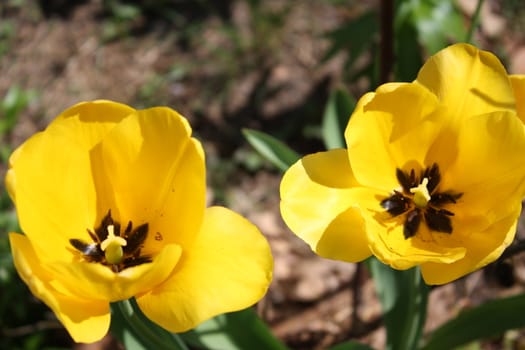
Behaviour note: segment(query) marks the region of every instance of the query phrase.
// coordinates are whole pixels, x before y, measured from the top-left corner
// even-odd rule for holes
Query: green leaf
[[[407,4],[407,2],[403,2],[396,13],[395,26],[396,35],[395,48],[395,54],[396,60],[394,68],[395,76],[395,81],[403,81],[407,82],[412,81],[416,78],[419,70],[423,63],[423,61],[419,44],[417,37],[417,30],[414,25],[411,18],[411,8]]]
[[[464,24],[463,16],[457,8],[453,0],[403,0],[396,15],[397,30],[401,22],[409,21],[411,26],[416,29],[418,41],[426,50],[428,54],[433,54],[445,47],[451,42],[455,42],[462,41],[467,35],[467,30]],[[400,22],[400,16],[403,18]]]
[[[507,330],[525,327],[525,318],[521,310],[525,310],[525,294],[521,294],[516,296],[489,301],[475,308],[462,312],[454,319],[446,323],[434,331],[423,350],[451,349],[478,339],[484,339],[503,334]]]
[[[124,346],[126,350],[148,350],[148,343],[144,341],[141,341],[140,337],[130,330],[126,328],[122,328],[122,330],[118,334],[113,330],[113,334],[121,341]]]
[[[368,48],[374,43],[378,32],[377,14],[370,11],[344,24],[331,32],[327,34],[327,38],[333,43],[322,60],[327,61],[344,49],[349,55],[349,63],[350,65]]]
[[[290,166],[300,159],[300,155],[295,152],[282,142],[270,135],[259,131],[248,129],[243,129],[243,133],[248,142],[262,155],[271,162],[279,169],[283,171],[287,170]]]
[[[464,24],[463,15],[459,13],[454,4],[451,0],[444,1],[428,0],[421,1],[421,5],[415,13],[415,24],[418,29],[420,41],[426,47],[428,54],[433,54],[449,45],[450,41],[462,41],[466,36],[467,31]]]
[[[418,267],[402,271],[394,270],[388,266],[383,264],[373,257],[367,261],[374,280],[377,293],[382,305],[384,321],[387,333],[387,349],[396,350],[412,350],[417,348],[425,321],[428,296],[428,287],[423,281]],[[447,347],[443,347],[440,349],[447,349]]]
[[[396,81],[411,81],[415,79],[419,70],[423,63],[421,47],[425,49],[427,54],[433,54],[447,46],[451,42],[462,41],[467,35],[467,30],[464,25],[463,16],[458,10],[452,0],[403,0],[398,2],[395,18],[395,30],[396,34],[395,51],[396,63],[395,67]]]
[[[345,148],[344,131],[350,115],[355,107],[356,102],[355,101],[344,88],[339,88],[332,92],[329,99],[324,112],[322,124],[322,132],[323,140],[327,149],[341,148]]]
[[[10,131],[17,122],[20,112],[28,106],[29,104],[36,96],[35,91],[25,91],[15,84],[8,91],[0,103],[0,135]]]
[[[257,315],[252,309],[247,309],[238,312],[223,314],[203,323],[193,330],[186,333],[180,334],[184,341],[192,346],[212,350],[286,350],[287,347],[274,337],[269,329],[266,325]]]
[[[372,347],[368,346],[368,345],[353,341],[349,341],[349,342],[342,343],[332,347],[328,349],[331,350],[374,350]]]

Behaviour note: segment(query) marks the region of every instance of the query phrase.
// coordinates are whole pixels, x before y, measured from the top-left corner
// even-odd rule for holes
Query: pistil
[[[115,272],[119,272],[124,269],[146,263],[152,262],[152,256],[142,254],[141,251],[148,234],[148,222],[134,228],[130,220],[125,228],[121,233],[121,225],[111,217],[111,209],[101,221],[100,225],[93,231],[87,228],[87,231],[92,240],[92,243],[79,239],[74,238],[70,239],[70,243],[77,251],[81,253],[84,260],[91,263],[100,263],[111,268]]]
[[[416,207],[421,208],[426,208],[427,205],[431,198],[431,196],[428,191],[427,184],[428,186],[428,179],[424,178],[421,183],[417,186],[412,188],[410,188],[410,192],[414,194],[413,201]]]
[[[114,234],[114,225],[108,225],[107,228],[108,235],[106,239],[100,243],[100,247],[104,252],[107,263],[112,264],[117,264],[121,263],[124,255],[123,249],[122,247],[127,245],[127,241],[123,238]]]

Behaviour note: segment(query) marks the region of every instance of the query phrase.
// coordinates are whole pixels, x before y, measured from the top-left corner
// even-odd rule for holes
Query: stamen
[[[122,247],[127,245],[127,241],[123,238],[119,236],[115,236],[114,231],[114,225],[112,224],[107,226],[108,237],[103,241],[102,241],[100,246],[105,255],[107,263],[112,264],[118,264],[122,262],[123,257],[124,253]]]
[[[421,183],[416,187],[410,188],[410,192],[414,194],[413,201],[417,208],[425,208],[430,200],[431,198],[427,187],[428,183],[428,178],[424,178]]]
[[[452,218],[455,214],[446,208],[441,207],[455,204],[462,197],[463,193],[452,191],[446,191],[438,192],[437,189],[440,184],[441,178],[438,163],[434,163],[422,171],[420,176],[416,176],[414,168],[409,172],[405,172],[397,167],[396,172],[396,177],[402,188],[401,190],[394,190],[390,197],[381,200],[380,205],[393,217],[401,216],[404,220],[403,227],[403,233],[406,240],[416,235],[422,222],[432,231],[451,234],[453,231],[453,225]]]
[[[101,221],[101,225],[92,230],[88,228],[87,231],[92,241],[92,244],[81,239],[74,238],[69,240],[70,244],[81,254],[84,261],[92,263],[98,263],[110,267],[113,272],[117,273],[127,268],[143,264],[153,262],[152,255],[146,255],[141,252],[148,235],[148,222],[134,228],[130,220],[122,233],[121,230],[121,225],[111,217],[111,209],[108,212]],[[161,232],[157,232],[157,235],[161,236]]]

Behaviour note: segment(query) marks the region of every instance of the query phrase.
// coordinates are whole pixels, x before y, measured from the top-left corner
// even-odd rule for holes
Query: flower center
[[[119,264],[122,260],[124,253],[122,247],[127,245],[127,241],[123,238],[119,236],[115,236],[114,231],[114,225],[108,225],[107,229],[108,233],[107,238],[100,243],[100,247],[103,252],[104,250],[106,261],[110,264]]]
[[[410,193],[414,193],[413,200],[414,204],[419,208],[425,208],[430,200],[431,198],[430,194],[429,194],[427,186],[428,184],[428,179],[424,178],[420,185],[417,186],[409,189]]]
[[[141,249],[148,233],[148,223],[141,225],[134,229],[130,220],[124,232],[120,232],[121,227],[119,223],[113,220],[111,216],[111,211],[109,210],[107,215],[103,218],[99,227],[94,232],[89,229],[87,230],[93,242],[92,244],[79,239],[70,239],[70,244],[80,253],[85,261],[99,263],[110,267],[115,272],[119,272],[126,268],[142,264],[152,262],[151,256],[141,254]]]
[[[438,165],[435,162],[432,166],[427,168],[421,172],[420,176],[416,176],[415,170],[411,168],[410,172],[404,172],[400,169],[396,169],[396,176],[403,190],[394,190],[391,196],[381,201],[381,206],[390,214],[394,217],[403,216],[405,220],[403,227],[404,237],[407,239],[413,237],[417,232],[422,220],[430,230],[446,233],[452,233],[453,229],[451,219],[454,213],[441,207],[448,204],[455,204],[463,194],[451,191],[438,192],[437,188],[441,180],[441,176]]]

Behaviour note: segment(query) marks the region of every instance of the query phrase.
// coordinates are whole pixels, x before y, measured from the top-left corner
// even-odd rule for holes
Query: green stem
[[[383,320],[385,325],[387,336],[387,340],[386,349],[393,350],[414,350],[418,348],[426,316],[426,312],[428,296],[428,288],[424,283],[421,276],[419,268],[414,268],[402,271],[394,270],[388,266],[383,264],[374,258],[368,260],[368,266],[374,280],[377,293],[383,309]]]
[[[475,30],[478,26],[479,22],[481,8],[484,1],[485,0],[478,0],[477,6],[472,18],[471,24],[465,40],[466,43],[472,43],[472,40],[473,34]]]
[[[146,342],[149,348],[161,350],[190,350],[177,334],[171,333],[154,324],[141,313],[135,301],[127,300],[115,303],[116,307],[114,309],[124,319],[134,335],[138,337],[142,341]]]

